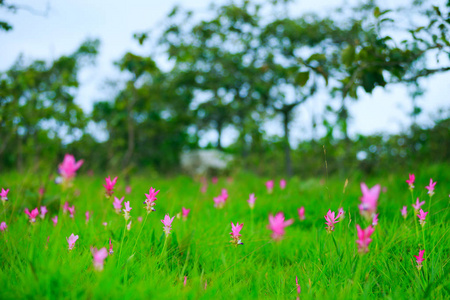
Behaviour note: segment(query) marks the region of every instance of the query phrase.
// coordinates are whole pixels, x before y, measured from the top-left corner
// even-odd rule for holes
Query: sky
[[[142,55],[149,54],[152,50],[141,46],[133,39],[133,34],[151,29],[158,28],[164,18],[176,4],[197,12],[206,13],[211,0],[129,0],[125,1],[107,0],[17,0],[10,3],[33,8],[34,13],[26,9],[14,14],[0,10],[0,18],[10,22],[14,28],[9,32],[0,31],[0,72],[8,69],[21,53],[28,60],[39,59],[50,60],[72,52],[87,38],[99,38],[102,42],[96,65],[83,70],[80,75],[81,86],[75,101],[87,112],[91,112],[94,101],[111,99],[112,95],[105,85],[106,79],[118,79],[119,75],[113,63],[129,51]],[[406,87],[398,85],[392,85],[385,89],[376,88],[371,95],[362,93],[358,101],[350,101],[349,110],[352,118],[349,127],[350,137],[358,134],[395,133],[406,130],[410,126],[411,120],[408,116],[413,107]],[[450,72],[421,80],[427,92],[418,102],[423,111],[417,122],[423,126],[431,127],[441,107],[447,110],[447,117],[450,107]],[[313,115],[321,117],[324,107],[329,101],[329,94],[325,90],[296,110],[296,117],[291,127],[291,140],[294,146],[298,141],[312,138],[311,121]],[[325,0],[309,1],[299,0],[291,6],[290,15],[295,16],[310,12],[322,13],[337,6],[345,0]],[[282,135],[281,121],[275,118],[265,124],[264,129],[269,135]],[[230,127],[224,133],[223,142],[225,146],[233,141],[238,134]],[[203,145],[216,139],[216,133],[211,131],[205,134],[201,141]],[[101,139],[101,130],[94,126],[91,130]],[[324,134],[325,128],[319,128],[319,134]],[[157,61],[163,66],[168,64],[164,61]],[[225,0],[216,0],[215,3],[225,3]],[[380,3],[389,3],[389,0],[381,0]]]

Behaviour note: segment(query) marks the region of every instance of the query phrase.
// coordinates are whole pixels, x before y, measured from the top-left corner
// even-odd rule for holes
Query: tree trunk
[[[284,110],[285,111],[282,111],[283,115],[284,139],[284,143],[285,161],[286,175],[289,177],[293,176],[292,175],[292,169],[291,154],[291,150],[289,142],[289,127],[291,110]]]
[[[217,129],[218,135],[217,148],[218,150],[222,150],[223,149],[221,144],[222,134],[223,127],[222,122],[217,122]]]
[[[133,116],[133,108],[136,101],[136,97],[137,97],[135,89],[134,88],[133,98],[128,101],[127,104],[127,150],[125,154],[123,162],[123,166],[122,166],[124,169],[129,166],[132,157],[134,152],[135,144],[135,132]]]

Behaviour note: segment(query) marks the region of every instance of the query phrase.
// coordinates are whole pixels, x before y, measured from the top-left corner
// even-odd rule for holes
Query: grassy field
[[[450,174],[447,166],[433,166],[413,171],[417,174],[413,196],[425,201],[424,210],[429,212],[425,226],[420,226],[411,206],[413,200],[407,184],[408,174],[387,174],[381,178],[367,178],[357,174],[349,175],[347,186],[344,191],[345,178],[290,179],[285,190],[279,188],[277,179],[273,194],[268,194],[264,182],[268,179],[246,174],[234,175],[232,182],[220,177],[217,184],[209,183],[206,193],[200,192],[200,183],[187,177],[165,178],[132,177],[130,194],[125,194],[125,183],[120,175],[113,194],[131,203],[131,230],[126,230],[124,216],[113,211],[113,198],[105,198],[104,176],[89,177],[80,169],[71,189],[62,192],[61,186],[45,180],[47,176],[32,174],[0,174],[0,188],[9,188],[8,201],[2,208],[0,220],[7,222],[7,230],[0,233],[1,272],[0,277],[0,299],[30,298],[41,299],[80,298],[103,299],[199,299],[242,299],[251,298],[297,299],[296,276],[301,287],[300,299],[345,299],[368,298],[411,299],[450,299],[450,219],[449,212]],[[370,224],[360,216],[358,207],[361,195],[360,182],[366,182],[369,187],[378,183],[386,189],[380,195],[378,203],[379,220],[367,254],[358,254],[356,223],[365,228]],[[286,229],[286,234],[280,242],[273,241],[268,226],[268,215],[283,212],[287,219],[294,219],[294,223]],[[109,249],[109,238],[113,243],[114,254],[106,258],[103,271],[96,271],[90,247]],[[334,233],[326,233],[324,216],[329,209],[336,212],[342,206],[346,217],[337,224]],[[186,220],[175,217],[171,233],[166,241],[161,221],[165,214],[176,217],[183,207],[192,209]],[[154,212],[148,215],[145,225],[138,217],[145,219],[147,214],[143,202],[150,186],[160,190]],[[235,246],[230,243],[231,222],[244,223],[241,239],[244,245]],[[43,220],[39,216],[33,225],[23,210],[45,205],[49,211]],[[228,190],[229,197],[223,209],[215,209],[213,199],[224,187]],[[59,208],[66,201],[75,206],[74,219],[62,213]],[[430,177],[438,183],[431,204],[426,190]],[[423,268],[418,270],[415,258],[420,249],[425,249]],[[73,233],[79,237],[73,250],[69,251],[67,239]],[[253,213],[246,200],[253,192],[257,197]],[[305,206],[305,221],[298,220],[297,208]],[[400,212],[403,205],[409,206],[406,221]],[[47,185],[42,200],[38,191],[41,184]],[[55,227],[50,219],[59,214],[59,221]],[[93,215],[86,224],[86,210]]]

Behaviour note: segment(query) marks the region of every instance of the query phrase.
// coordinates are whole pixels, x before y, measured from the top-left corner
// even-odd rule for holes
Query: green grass
[[[131,202],[132,229],[124,233],[124,217],[113,212],[112,199],[105,199],[103,186],[104,180],[102,176],[89,177],[81,174],[75,179],[73,189],[63,194],[60,186],[47,182],[47,190],[42,202],[50,211],[46,218],[32,225],[23,211],[24,207],[33,208],[39,204],[38,187],[45,177],[32,174],[0,174],[0,187],[10,188],[9,201],[2,209],[0,221],[6,221],[9,230],[0,234],[0,299],[30,298],[39,299],[59,299],[63,298],[122,299],[150,298],[159,299],[246,299],[293,299],[297,298],[295,280],[297,275],[302,289],[300,299],[359,299],[363,298],[416,299],[450,299],[450,220],[449,211],[450,175],[446,166],[432,166],[417,171],[414,196],[427,201],[424,207],[428,211],[429,199],[424,188],[431,177],[438,182],[424,230],[419,226],[417,236],[414,220],[411,195],[405,182],[409,174],[388,174],[382,178],[366,178],[356,174],[349,177],[349,184],[343,194],[345,179],[339,178],[301,180],[296,178],[289,180],[286,190],[280,190],[277,184],[272,195],[266,193],[263,179],[247,174],[236,175],[232,184],[223,178],[215,185],[210,184],[206,194],[200,193],[200,183],[183,176],[169,179],[140,177],[131,179],[132,193],[125,196],[125,183],[120,175],[114,194]],[[361,180],[370,186],[379,183],[388,189],[379,198],[379,222],[367,255],[358,254],[356,242],[356,224],[367,227],[358,210]],[[268,214],[280,211],[296,222],[286,229],[286,237],[280,242],[272,242],[268,228]],[[143,202],[150,186],[159,189],[156,211],[149,215],[139,239],[134,256],[132,250],[143,223],[137,221],[137,217],[146,215]],[[111,237],[114,247],[114,255],[107,257],[102,273],[93,269],[90,247],[107,247]],[[165,239],[161,220],[167,212],[171,217],[181,212],[181,206],[192,209],[187,221],[175,218],[165,253],[161,254]],[[346,212],[346,218],[336,225],[335,233],[326,234],[324,216],[329,209],[336,211],[342,206]],[[60,202],[66,199],[76,206],[75,220],[61,214],[59,222],[55,228],[49,219],[58,213]],[[234,247],[230,242],[231,222],[245,222],[241,233],[244,246]],[[223,210],[214,208],[212,198],[220,193],[221,188],[227,188],[230,196]],[[417,270],[414,256],[425,247],[426,261],[421,271]],[[246,201],[250,193],[256,193],[253,230],[250,210]],[[75,248],[69,252],[66,238],[72,233],[80,236]],[[305,205],[307,219],[301,223],[298,218],[297,209]],[[408,217],[405,222],[399,213],[403,205],[408,205]],[[91,221],[85,225],[85,213],[88,209],[93,215]],[[186,286],[183,285],[184,275],[188,277]],[[106,229],[102,222],[108,222]]]

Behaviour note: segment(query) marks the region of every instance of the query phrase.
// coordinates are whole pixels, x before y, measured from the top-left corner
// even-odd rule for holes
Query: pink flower
[[[130,212],[132,209],[130,205],[130,202],[128,201],[124,203],[125,209],[123,209],[124,213],[125,220],[128,221],[130,217]]]
[[[374,231],[374,227],[370,226],[365,229],[361,229],[360,225],[356,225],[357,229],[358,240],[356,242],[358,245],[358,251],[361,253],[365,253],[369,252],[368,247],[371,242],[373,240],[370,238]]]
[[[7,226],[6,222],[1,222],[0,227],[0,229],[2,232],[6,230],[7,228]]]
[[[373,215],[372,226],[374,226],[378,225],[378,215],[380,214],[375,214]]]
[[[106,228],[108,224],[107,222],[103,222],[102,225]]]
[[[235,226],[232,221],[231,223],[232,231],[230,234],[232,239],[230,242],[236,246],[239,245],[243,245],[243,244],[240,238],[241,235],[240,232],[244,224],[243,223],[241,224],[237,223]]]
[[[127,194],[130,194],[132,190],[131,186],[129,185],[127,185],[125,190]]]
[[[187,282],[187,276],[184,276],[184,280],[183,285],[186,286]]]
[[[412,204],[413,207],[416,212],[420,210],[421,206],[425,204],[425,201],[419,202],[419,198],[417,198],[416,203],[417,204]]]
[[[47,206],[41,206],[40,210],[41,210],[40,218],[43,219],[44,219],[46,214],[48,211],[46,207]]]
[[[271,213],[269,216],[269,222],[268,229],[272,231],[272,237],[273,239],[278,241],[282,239],[285,233],[285,227],[290,226],[293,222],[293,220],[291,219],[285,221],[285,217],[283,213],[279,212],[274,217]]]
[[[207,189],[207,184],[202,184],[201,187],[201,193],[204,193],[202,194],[206,193]]]
[[[367,186],[365,183],[361,183],[361,188],[363,195],[360,199],[361,199],[361,203],[359,206],[360,212],[366,219],[370,220],[371,216],[376,212],[377,207],[377,203],[379,196],[381,188],[379,184],[376,185],[370,189],[369,190]]]
[[[213,199],[214,203],[214,207],[219,208],[223,208],[225,204],[226,200],[227,199],[223,197],[223,194],[220,194],[220,195],[214,198]]]
[[[59,166],[59,172],[65,181],[68,181],[76,176],[76,171],[80,168],[84,161],[82,160],[81,160],[77,162],[76,161],[73,155],[67,154],[66,154],[63,161]]]
[[[109,255],[112,255],[114,253],[113,249],[113,245],[110,237],[109,243],[110,247],[109,248]]]
[[[106,184],[104,186],[106,190],[105,194],[108,199],[114,192],[114,187],[117,181],[117,178],[119,177],[115,177],[112,181],[110,178],[110,176],[108,176],[105,180]]]
[[[251,210],[252,209],[254,208],[256,198],[254,193],[253,193],[249,195],[249,199],[247,201]]]
[[[170,218],[170,217],[167,213],[162,221],[161,219],[161,222],[165,225],[164,227],[164,231],[166,235],[166,237],[170,234],[172,223],[174,219],[174,217]]]
[[[127,225],[127,230],[130,231],[131,229],[132,222],[130,219],[130,221]]]
[[[67,249],[72,250],[74,248],[75,244],[79,237],[77,234],[76,236],[72,233],[69,238],[66,238],[69,245],[69,248]]]
[[[31,223],[32,223],[36,222],[36,218],[39,214],[39,212],[38,208],[33,209],[30,213],[27,207],[25,210],[25,212],[29,217]]]
[[[269,194],[272,193],[274,185],[274,181],[272,180],[270,180],[265,183],[267,190]]]
[[[402,211],[401,209],[401,213],[405,220],[407,216],[407,206],[403,206]]]
[[[433,182],[433,181],[430,177],[430,182],[428,186],[424,187],[428,190],[428,194],[430,195],[431,198],[434,194],[434,192],[435,186],[437,182]]]
[[[58,216],[55,216],[51,219],[55,227],[57,225],[58,221]]]
[[[405,183],[408,183],[410,191],[411,190],[415,189],[414,188],[415,175],[413,174],[409,174],[409,179],[405,181],[407,182]]]
[[[420,270],[422,267],[422,263],[425,259],[423,257],[425,250],[419,250],[419,254],[418,256],[414,255],[414,256],[416,259],[417,265],[418,263],[417,268]]]
[[[228,189],[222,189],[221,191],[221,195],[225,202],[226,200],[227,202],[227,200],[229,196],[227,190]]]
[[[285,189],[286,185],[286,180],[285,179],[281,179],[279,184],[281,189],[283,189],[281,190]]]
[[[153,188],[151,187],[149,190],[149,194],[145,194],[146,198],[146,199],[144,202],[145,205],[146,203],[146,207],[147,213],[150,213],[155,210],[154,206],[156,205],[155,201],[158,199],[156,197],[159,192],[159,190],[157,191]]]
[[[301,292],[301,288],[298,282],[298,278],[296,275],[296,283],[297,293],[299,296]]]
[[[38,191],[38,192],[41,198],[43,196],[45,192],[45,188],[44,187],[40,187]]]
[[[327,227],[326,228],[328,233],[331,233],[333,230],[334,232],[334,224],[338,223],[341,215],[340,211],[337,216],[335,216],[335,212],[332,212],[330,209],[328,212],[324,217],[326,219],[326,223]]]
[[[93,263],[95,270],[100,271],[102,271],[104,267],[104,261],[107,257],[108,256],[108,252],[106,248],[104,247],[99,250],[95,249],[97,248],[92,248],[91,250],[93,257]]]
[[[90,214],[89,211],[86,211],[85,215],[86,219],[86,225],[88,223],[90,218]]]
[[[119,199],[116,197],[114,197],[113,206],[117,214],[119,214],[121,212],[122,206],[122,202],[124,201],[124,197],[123,197]]]
[[[339,208],[338,212],[338,216],[340,219],[341,222],[345,217],[345,212],[343,208],[341,208],[343,207]]]
[[[72,207],[68,207],[69,215],[70,213],[70,218],[74,218],[75,208],[74,204]]]
[[[213,184],[217,184],[218,180],[218,178],[216,177],[212,177],[211,181]]]
[[[69,210],[69,203],[67,202],[66,201],[63,207],[63,214],[66,214]]]
[[[418,215],[417,215],[420,220],[419,221],[422,227],[424,226],[426,222],[425,221],[426,217],[428,213],[429,212],[424,212],[421,208],[420,211]]]
[[[140,216],[136,219],[140,222],[144,221],[143,220],[142,216]]]
[[[2,188],[0,194],[0,198],[4,205],[6,202],[7,200],[8,202],[8,198],[7,195],[9,191],[9,189],[6,189],[6,190]]]
[[[183,207],[182,208],[182,215],[184,220],[186,220],[190,211],[191,210]]]
[[[305,220],[305,209],[302,205],[302,207],[298,209],[298,212],[299,218],[301,221]]]

